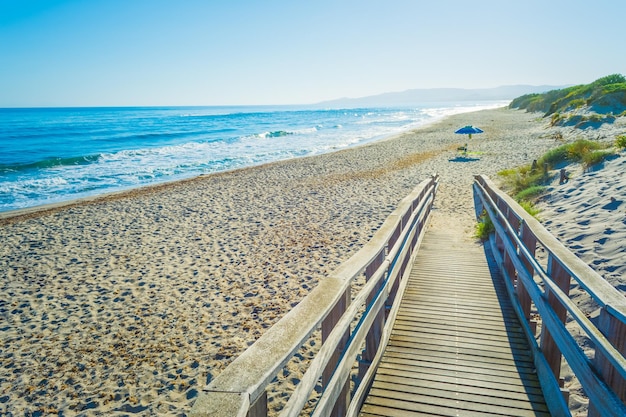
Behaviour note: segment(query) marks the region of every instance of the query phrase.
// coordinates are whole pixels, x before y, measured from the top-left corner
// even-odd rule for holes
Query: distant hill
[[[541,93],[564,87],[565,86],[548,86],[513,85],[482,89],[441,88],[423,89],[413,89],[400,92],[393,92],[358,98],[344,98],[321,102],[315,105],[322,107],[361,107],[384,106],[402,106],[436,102],[467,101],[500,100],[511,100],[522,95]]]

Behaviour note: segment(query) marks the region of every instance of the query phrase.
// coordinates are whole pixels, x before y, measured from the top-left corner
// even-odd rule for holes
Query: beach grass
[[[474,237],[482,241],[488,240],[490,235],[495,232],[495,227],[491,219],[484,209],[478,220],[475,227]]]
[[[517,201],[533,201],[542,195],[545,190],[545,185],[551,181],[552,177],[549,171],[566,166],[572,163],[582,163],[584,170],[604,161],[615,153],[610,144],[584,139],[579,139],[573,142],[565,144],[549,150],[534,163],[500,171],[498,175],[504,180],[510,194],[514,196]]]

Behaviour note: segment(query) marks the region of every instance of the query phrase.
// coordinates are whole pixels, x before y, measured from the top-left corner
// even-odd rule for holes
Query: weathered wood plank
[[[518,334],[523,335],[522,329],[514,318],[505,319],[494,317],[478,318],[474,315],[466,316],[461,316],[441,317],[441,315],[430,311],[416,312],[412,312],[402,311],[398,316],[396,320],[399,324],[405,322],[419,324],[429,324],[437,326],[443,326],[466,327],[469,329],[483,329],[484,331],[501,332],[511,334]]]
[[[476,312],[472,311],[471,314],[463,315],[441,314],[445,312],[454,312],[455,310],[449,309],[444,306],[437,308],[433,305],[424,305],[419,308],[415,307],[415,308],[408,306],[399,312],[398,316],[401,317],[405,316],[410,317],[414,320],[426,319],[429,315],[432,322],[434,317],[437,321],[442,323],[447,322],[452,323],[457,320],[470,320],[476,323],[491,322],[490,326],[495,326],[495,323],[499,323],[502,325],[519,326],[519,324],[514,316],[510,315],[498,315],[478,310]]]
[[[458,348],[477,350],[483,350],[503,352],[509,352],[522,351],[527,350],[523,344],[503,344],[496,341],[474,339],[468,340],[464,340],[455,336],[450,336],[434,334],[429,334],[425,333],[418,336],[412,335],[405,335],[400,332],[396,332],[391,334],[395,340],[405,342],[420,344],[424,339],[428,339],[431,343],[435,342],[441,346],[452,345]]]
[[[455,346],[445,345],[440,343],[436,343],[436,339],[432,340],[428,340],[417,343],[394,341],[394,343],[388,346],[402,347],[414,349],[427,349],[441,351],[458,352],[458,350]],[[507,350],[495,350],[487,352],[486,351],[481,353],[474,351],[473,354],[477,356],[481,355],[485,357],[490,357],[514,360],[517,358],[523,358],[530,359],[530,355],[527,351],[521,352],[514,352],[509,349]]]
[[[505,409],[533,410],[537,411],[548,412],[547,408],[544,403],[537,406],[528,401],[528,397],[521,399],[514,399],[503,395],[496,391],[476,390],[468,393],[467,389],[457,389],[455,384],[441,384],[436,388],[432,385],[401,385],[385,382],[376,382],[373,387],[371,393],[375,396],[379,393],[383,393],[392,398],[409,401],[413,395],[425,395],[429,397],[444,400],[448,400],[471,403],[477,404],[481,411],[487,411],[488,407],[491,406],[498,410]]]
[[[371,405],[376,405],[393,410],[403,410],[410,411],[415,410],[415,402],[422,404],[418,411],[425,411],[434,415],[445,416],[492,416],[497,415],[510,417],[517,416],[551,416],[548,412],[541,410],[535,410],[519,409],[486,403],[474,403],[474,402],[444,398],[434,397],[428,395],[412,394],[409,396],[393,391],[381,391],[373,389],[372,400]],[[380,414],[392,416],[401,415],[403,414]],[[368,410],[364,405],[364,411]]]
[[[440,373],[436,368],[416,368],[409,371],[403,370],[398,371],[394,368],[381,367],[377,376],[381,378],[385,378],[385,376],[392,378],[402,378],[427,381],[431,383],[452,383],[477,389],[487,388],[492,389],[497,389],[510,394],[516,393],[524,395],[535,394],[541,397],[541,388],[539,384],[528,380],[524,381],[490,380],[483,378],[472,378],[471,375],[460,375],[457,373]],[[526,381],[526,385],[522,384]]]
[[[404,385],[419,387],[424,386],[428,388],[434,388],[444,390],[449,390],[450,386],[454,386],[456,391],[474,394],[479,391],[486,395],[503,398],[526,401],[530,398],[541,401],[543,397],[543,393],[539,387],[527,387],[526,392],[520,392],[516,385],[510,386],[497,383],[490,383],[487,381],[481,386],[477,387],[474,381],[462,378],[454,377],[445,378],[433,377],[429,378],[426,374],[423,378],[411,378],[381,373],[380,377],[376,383],[383,383],[395,384],[401,387]]]
[[[472,355],[463,355],[463,360],[459,359],[459,355],[448,354],[446,355],[437,355],[426,353],[421,355],[417,354],[398,354],[395,352],[389,352],[388,359],[390,362],[401,363],[421,361],[425,363],[436,363],[444,365],[456,366],[460,363],[471,363],[472,368],[483,369],[493,372],[501,370],[516,374],[534,374],[534,369],[530,361],[521,364],[508,361],[495,361],[489,362],[483,357]]]
[[[494,282],[482,248],[469,242],[463,242],[439,229],[433,229],[427,233],[413,266],[389,342],[368,396],[361,410],[361,416],[418,416],[422,415],[463,416],[500,415],[504,416],[549,415],[524,334],[502,285]]]
[[[477,364],[484,363],[489,367],[493,364],[503,366],[510,366],[514,368],[522,368],[526,367],[534,371],[534,365],[530,357],[521,359],[517,357],[515,361],[509,360],[512,358],[501,358],[490,356],[485,356],[467,353],[452,351],[413,348],[409,349],[396,346],[389,346],[386,351],[389,356],[401,354],[405,357],[427,358],[443,358],[440,360],[445,360],[448,358],[458,361],[471,361]]]
[[[505,329],[477,327],[472,326],[471,322],[467,323],[468,327],[464,330],[462,326],[451,324],[453,325],[434,324],[430,326],[426,323],[417,323],[412,327],[408,321],[396,321],[395,328],[398,334],[413,334],[417,331],[426,333],[430,332],[442,335],[459,336],[480,339],[486,339],[494,341],[505,341],[503,342],[513,341],[521,343],[525,341],[523,334],[512,332],[507,333]]]
[[[523,375],[508,373],[507,375],[494,371],[490,372],[486,370],[482,369],[468,367],[438,364],[426,362],[420,362],[420,366],[411,366],[404,364],[399,364],[389,361],[380,364],[380,368],[387,368],[389,373],[392,370],[400,372],[424,372],[435,373],[442,376],[448,376],[463,377],[467,379],[481,380],[486,378],[493,379],[498,378],[498,380],[504,384],[523,386],[536,384],[530,379]]]

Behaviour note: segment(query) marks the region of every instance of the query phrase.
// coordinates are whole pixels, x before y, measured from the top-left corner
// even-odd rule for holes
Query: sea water
[[[319,109],[289,106],[273,107],[160,107],[124,108],[48,108],[0,109],[0,212],[59,202],[116,191],[281,160],[325,153],[377,140],[415,128],[447,115],[501,106],[506,102],[465,102],[428,104],[398,108]]]

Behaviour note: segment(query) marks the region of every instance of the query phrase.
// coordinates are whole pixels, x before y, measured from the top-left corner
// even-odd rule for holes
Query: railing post
[[[517,291],[518,297],[524,316],[529,323],[534,333],[536,330],[536,322],[530,321],[531,305],[531,299],[526,288],[524,286],[522,281],[518,280]],[[535,256],[537,245],[537,239],[525,222],[521,226],[520,237],[525,247],[533,258]],[[535,271],[530,261],[524,257],[522,257],[522,261],[532,280]]]
[[[410,254],[413,254],[413,252],[416,246],[423,227],[424,218],[422,218],[417,221],[415,228],[415,231],[412,238],[410,242]]]
[[[264,391],[254,402],[251,406],[248,413],[247,417],[267,417],[268,413],[267,395],[267,391]]]
[[[598,322],[598,327],[603,334],[609,341],[622,355],[626,356],[626,325],[622,321],[615,317],[604,307],[601,310]],[[622,376],[618,373],[612,365],[599,350],[596,349],[595,356],[593,362],[595,367],[604,380],[612,389],[621,400],[626,404],[626,382]],[[591,401],[589,407],[588,416],[593,417],[601,417]]]
[[[359,362],[359,380],[361,380],[369,368],[377,352],[382,336],[383,329],[385,324],[385,309],[380,309],[376,316],[366,337],[366,343]],[[366,282],[369,281],[375,272],[382,264],[385,258],[385,253],[384,248],[366,268],[365,272]],[[370,305],[383,284],[384,276],[383,276],[367,298],[367,305]]]
[[[562,355],[553,337],[547,329],[542,327],[541,348],[546,359],[553,373],[556,380],[559,381],[559,385],[563,388],[563,384],[560,378],[561,360]],[[548,276],[567,296],[569,294],[571,279],[569,273],[565,270],[554,256],[550,253],[548,261]],[[565,323],[567,312],[565,307],[561,305],[556,296],[547,290],[547,294],[548,302],[555,313],[562,323]]]
[[[346,310],[351,300],[351,296],[350,285],[346,290],[330,313],[322,323],[322,343],[325,343],[328,337]],[[322,374],[322,383],[324,387],[327,386],[334,372],[349,339],[350,333],[349,328],[340,342]],[[330,416],[333,417],[345,416],[349,402],[349,394],[350,380],[348,379],[336,403]]]
[[[517,278],[516,271],[515,267],[511,258],[512,255],[508,253],[508,251],[504,250],[503,259],[503,265],[512,283],[515,287],[517,284]],[[512,210],[508,206],[504,206],[501,210],[506,214],[507,220],[511,225],[514,230],[518,230],[519,226],[519,221]],[[512,236],[510,239],[514,244],[515,241]],[[508,232],[505,234],[509,234]]]
[[[495,243],[496,249],[504,261],[506,263],[507,258],[504,241],[505,236],[501,235],[497,230],[495,236]],[[499,223],[506,231],[506,225],[502,222],[504,221],[497,216],[491,220],[494,224]],[[502,207],[501,200],[497,195],[495,201],[497,207],[502,211]],[[505,210],[506,213],[506,205]],[[510,278],[513,279],[513,277]]]
[[[387,244],[389,248],[392,248],[395,244],[399,237],[402,231],[403,227],[403,226],[402,222],[399,222],[396,227],[394,231],[390,237]]]

